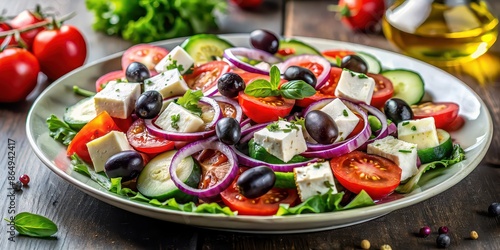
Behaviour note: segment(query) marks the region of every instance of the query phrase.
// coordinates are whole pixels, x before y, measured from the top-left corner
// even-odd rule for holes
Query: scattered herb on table
[[[6,222],[13,223],[16,230],[19,234],[34,237],[47,237],[51,236],[57,232],[58,228],[56,224],[49,219],[43,216],[26,212],[23,212],[18,214],[11,220],[5,218]]]

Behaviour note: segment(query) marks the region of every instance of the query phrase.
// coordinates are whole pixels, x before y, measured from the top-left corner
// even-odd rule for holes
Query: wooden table
[[[294,234],[264,235],[217,231],[159,221],[121,210],[91,197],[72,186],[53,173],[36,157],[26,139],[25,124],[26,115],[35,98],[48,83],[42,79],[37,90],[24,102],[0,105],[0,132],[2,139],[0,146],[0,159],[1,175],[6,177],[7,167],[6,159],[8,139],[16,141],[16,175],[29,174],[32,180],[29,187],[15,198],[17,212],[26,211],[51,217],[59,227],[56,240],[39,239],[17,236],[14,243],[8,240],[9,235],[6,223],[2,224],[2,235],[0,239],[0,249],[140,249],[144,248],[161,249],[359,249],[360,240],[367,239],[372,243],[372,249],[377,249],[384,244],[389,244],[394,249],[435,249],[435,233],[426,239],[415,236],[421,226],[430,225],[435,232],[439,226],[449,226],[453,249],[500,249],[500,219],[488,217],[485,213],[490,203],[500,200],[500,158],[498,154],[500,147],[500,137],[495,137],[486,158],[468,177],[449,190],[419,204],[393,212],[375,220],[346,228],[312,233]],[[306,36],[327,38],[364,44],[390,50],[395,50],[380,34],[355,33],[344,28],[334,14],[326,10],[331,1],[290,1],[286,3],[285,14],[281,13],[279,3],[277,9],[265,13],[243,12],[231,7],[231,16],[239,26],[230,25],[227,19],[223,31],[230,32],[247,32],[258,27],[266,27],[278,32],[282,31],[281,17],[284,16],[283,33],[287,36]],[[500,123],[500,99],[496,98],[500,93],[500,45],[498,42],[489,53],[464,67],[445,69],[465,82],[481,96],[488,106],[493,117],[495,126]],[[42,6],[52,6],[61,13],[77,11],[78,15],[66,23],[76,25],[87,38],[89,52],[87,62],[125,49],[131,44],[120,39],[93,32],[90,27],[92,16],[86,10],[82,1],[53,0],[44,2]],[[6,9],[8,15],[14,15],[25,8],[31,8],[39,1],[31,0],[1,1],[0,9]],[[3,177],[0,183],[0,195],[5,201],[9,187],[7,179]],[[9,204],[6,200],[0,207],[0,215],[7,218]],[[496,1],[489,1],[495,13],[500,15],[500,4]],[[479,240],[468,239],[470,230],[479,232]]]

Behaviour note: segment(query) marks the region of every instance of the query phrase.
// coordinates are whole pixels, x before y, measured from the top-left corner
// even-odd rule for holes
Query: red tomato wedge
[[[97,79],[95,84],[96,90],[96,92],[100,92],[106,85],[108,82],[113,81],[125,81],[126,79],[125,73],[124,72],[120,70],[116,70],[108,73],[102,76]]]
[[[330,164],[335,177],[343,187],[356,194],[365,189],[372,199],[379,199],[391,194],[400,183],[401,174],[402,170],[393,162],[385,158],[374,155],[372,155],[359,151],[354,151],[330,160]]]
[[[111,116],[106,112],[106,111],[102,112],[84,126],[75,136],[71,142],[68,146],[67,151],[67,155],[70,156],[75,153],[83,160],[87,162],[91,162],[91,160],[88,149],[86,144],[91,141],[104,135],[113,130],[121,131],[120,129],[116,124]]]
[[[331,98],[335,97],[334,93],[339,81],[340,75],[342,72],[342,68],[332,67],[330,71],[330,76],[327,82],[317,91],[315,95],[298,100],[296,100],[296,105],[300,107],[305,107],[309,106],[312,102],[318,101],[325,98]]]
[[[449,132],[457,131],[458,130],[463,127],[463,126],[465,123],[465,118],[460,115],[458,115],[453,121],[445,126],[444,129],[445,130]]]
[[[127,138],[131,146],[138,151],[149,154],[152,154],[164,152],[173,149],[175,142],[164,139],[150,134],[147,129],[142,119],[137,119],[130,127],[127,132]]]
[[[459,110],[458,104],[450,102],[427,102],[420,104],[411,106],[415,119],[420,119],[428,117],[433,117],[435,121],[436,128],[444,128],[451,123],[457,118]]]
[[[384,105],[386,101],[392,97],[394,93],[394,89],[393,85],[391,81],[385,77],[379,74],[375,74],[367,73],[368,76],[373,78],[375,82],[374,92],[371,100],[370,104],[378,108],[383,108]]]
[[[222,74],[229,72],[231,68],[229,64],[223,61],[211,61],[204,64],[198,66],[194,68],[192,73],[184,75],[184,79],[186,82],[189,88],[196,90],[202,90],[202,92],[206,92],[206,91],[211,89],[217,85],[217,81]]]
[[[298,198],[297,190],[293,189],[282,189],[274,188],[272,189],[262,196],[254,199],[249,199],[240,194],[237,188],[236,182],[239,176],[238,176],[228,188],[221,193],[222,202],[233,211],[238,211],[238,215],[273,215],[277,213],[280,204],[287,204],[294,205]]]
[[[292,99],[287,99],[280,96],[260,97],[255,97],[248,95],[241,91],[238,95],[238,101],[241,107],[244,114],[249,118],[255,122],[259,123],[263,123],[277,120],[286,116],[290,113],[296,101]]]
[[[154,68],[157,63],[170,52],[165,48],[148,44],[138,44],[131,47],[125,51],[121,59],[121,62],[123,73],[131,62],[139,62],[145,65],[150,70],[153,76],[157,72]]]

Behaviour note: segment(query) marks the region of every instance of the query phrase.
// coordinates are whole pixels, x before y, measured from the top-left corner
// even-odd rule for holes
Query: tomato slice
[[[426,102],[421,104],[411,106],[415,119],[420,119],[428,117],[433,117],[435,121],[436,128],[444,128],[451,123],[457,118],[459,109],[459,105],[455,103],[449,102]]]
[[[124,53],[121,59],[121,62],[123,73],[131,62],[139,62],[147,66],[150,71],[153,74],[157,72],[154,68],[157,63],[170,52],[165,48],[148,44],[137,44],[127,49]]]
[[[400,184],[400,179],[402,170],[393,162],[380,156],[372,155],[359,151],[354,151],[336,158],[331,159],[330,164],[335,177],[343,187],[356,194],[365,189],[372,199],[379,199],[384,197],[393,192],[396,187]]]
[[[292,99],[287,99],[280,96],[260,97],[254,97],[246,94],[241,90],[238,96],[238,101],[241,107],[244,114],[249,118],[255,122],[259,123],[263,123],[277,120],[286,116],[290,113],[296,101]]]
[[[330,61],[336,63],[337,57],[341,59],[342,58],[348,55],[356,54],[354,53],[356,52],[349,50],[337,49],[334,49],[330,50],[326,50],[322,52],[322,55],[328,59]]]
[[[465,119],[460,115],[458,115],[452,122],[446,125],[443,129],[449,132],[451,132],[459,130],[465,123]]]
[[[298,198],[297,190],[293,189],[282,189],[274,188],[272,189],[262,196],[254,199],[248,199],[240,194],[237,187],[236,182],[239,177],[238,175],[231,185],[221,193],[222,202],[233,211],[238,211],[238,215],[273,215],[277,213],[280,204],[287,204],[294,205]]]
[[[147,130],[143,119],[138,119],[134,121],[126,133],[127,134],[127,138],[131,146],[138,151],[149,154],[152,154],[164,152],[173,149],[175,142],[167,140],[163,138],[152,135]]]
[[[108,82],[113,81],[125,81],[126,79],[125,74],[124,72],[120,70],[116,70],[105,74],[100,77],[96,80],[95,86],[96,88],[96,92],[100,92],[106,85]]]
[[[217,81],[222,74],[229,72],[231,68],[229,64],[223,61],[211,61],[194,68],[192,73],[184,75],[184,79],[186,82],[189,88],[196,90],[201,90],[204,92],[211,89],[217,85]]]
[[[394,88],[392,82],[387,78],[379,74],[375,74],[367,73],[368,76],[373,78],[375,82],[374,92],[371,100],[370,104],[378,108],[383,108],[384,105],[386,101],[392,97],[394,93]]]
[[[91,160],[88,149],[86,145],[89,142],[104,135],[113,130],[121,131],[120,129],[116,124],[111,116],[106,112],[106,111],[102,112],[84,126],[75,136],[71,142],[68,146],[67,151],[67,155],[70,156],[75,153],[83,160],[87,162],[91,162]]]

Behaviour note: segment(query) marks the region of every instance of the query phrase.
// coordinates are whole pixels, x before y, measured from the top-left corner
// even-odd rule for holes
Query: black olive
[[[216,125],[216,134],[219,140],[224,143],[229,145],[233,145],[237,143],[239,140],[241,136],[241,128],[239,122],[235,119],[230,117],[226,117],[219,120]]]
[[[274,187],[275,182],[276,178],[274,171],[270,168],[266,166],[257,166],[249,169],[241,174],[238,179],[236,183],[239,191],[245,197],[250,199],[257,198],[265,194]]]
[[[138,117],[145,119],[150,119],[156,117],[160,112],[163,104],[163,100],[162,96],[159,92],[154,90],[149,90],[151,91],[146,91],[140,95],[135,104],[135,112]]]
[[[269,53],[274,54],[278,51],[279,47],[279,40],[277,36],[271,32],[266,30],[258,29],[250,33],[250,42],[253,47],[257,49],[265,51]]]
[[[140,82],[140,83],[149,78],[150,78],[150,72],[148,68],[143,64],[139,62],[132,62],[127,66],[125,74],[128,81],[131,82]]]
[[[366,63],[362,58],[357,55],[348,55],[342,58],[340,67],[348,69],[355,72],[366,74],[368,71],[368,67]]]
[[[404,100],[397,98],[393,98],[388,100],[387,100],[384,106],[384,112],[387,118],[391,120],[393,122],[397,124],[403,121],[408,120],[412,120],[414,116],[411,108]]]
[[[336,122],[326,113],[319,110],[314,110],[306,114],[305,120],[305,127],[309,135],[316,141],[321,144],[331,144],[338,138],[339,132]]]
[[[285,70],[284,74],[284,78],[289,81],[294,80],[302,80],[313,87],[315,87],[317,82],[317,78],[316,77],[311,70],[298,66],[290,66]]]
[[[105,166],[105,171],[106,175],[110,178],[122,177],[122,181],[130,180],[138,176],[144,167],[144,162],[141,154],[136,151],[132,150],[126,150],[113,155],[106,161]]]
[[[243,91],[244,90],[246,85],[240,75],[237,74],[232,72],[229,72],[224,74],[218,79],[217,83],[218,91],[224,96],[231,98],[238,96],[239,91]]]
[[[446,234],[441,234],[437,237],[436,241],[437,247],[440,248],[446,248],[450,246],[451,242],[451,241],[450,237]]]

